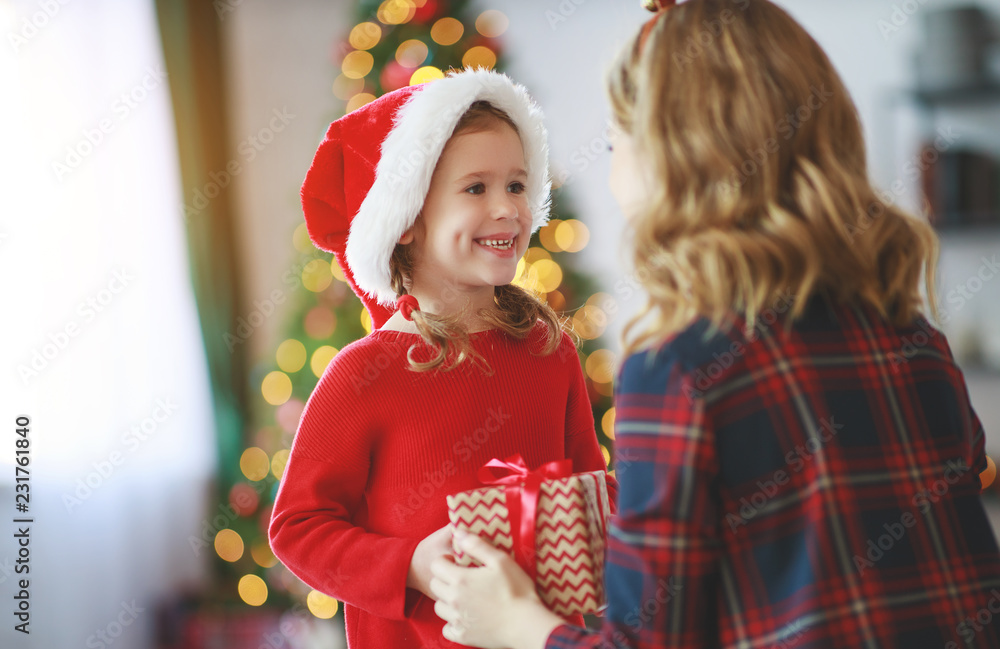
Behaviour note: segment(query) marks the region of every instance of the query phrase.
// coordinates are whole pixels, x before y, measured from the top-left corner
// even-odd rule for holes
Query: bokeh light
[[[372,329],[372,322],[371,317],[367,309],[362,309],[360,313],[360,321],[364,330],[368,333],[371,333]]]
[[[550,259],[541,259],[531,264],[531,269],[537,273],[537,280],[541,291],[546,293],[557,289],[562,282],[563,274],[561,267],[554,261]]]
[[[546,300],[551,308],[558,313],[565,310],[567,303],[566,299],[562,292],[556,290],[547,293]]]
[[[372,22],[364,22],[355,26],[351,31],[348,39],[351,46],[358,50],[368,50],[377,45],[382,35],[382,30],[378,25]]]
[[[329,264],[325,261],[321,259],[314,259],[306,264],[303,269],[301,275],[301,280],[304,287],[313,292],[321,292],[327,288],[333,280]]]
[[[346,101],[364,89],[364,81],[361,79],[354,79],[340,73],[333,83],[333,94],[339,99]]]
[[[385,0],[379,7],[377,11],[377,16],[378,20],[387,25],[396,25],[405,23],[411,20],[415,14],[416,4],[411,0]]]
[[[275,406],[279,406],[284,403],[290,398],[292,391],[292,384],[290,378],[284,372],[278,371],[272,371],[265,376],[261,384],[261,391],[264,398],[268,403]]]
[[[553,238],[556,245],[562,250],[574,253],[579,252],[584,249],[589,242],[590,235],[589,230],[582,222],[576,219],[571,219],[558,223],[553,233]]]
[[[310,363],[311,369],[315,376],[321,377],[326,368],[339,351],[336,347],[326,345],[317,348],[313,354]]]
[[[233,530],[229,529],[222,529],[215,535],[214,546],[217,553],[222,559],[228,562],[236,562],[243,556],[244,550],[244,542],[241,536]]]
[[[306,334],[313,339],[321,340],[330,337],[335,331],[337,322],[335,313],[328,308],[323,306],[316,306],[309,310],[305,316],[303,325]]]
[[[249,516],[253,514],[259,505],[260,499],[259,495],[255,489],[245,482],[239,482],[230,489],[228,500],[231,507],[238,512],[239,516]]]
[[[607,317],[603,310],[593,305],[586,305],[576,311],[573,317],[572,322],[574,328],[580,337],[586,340],[592,340],[599,337],[603,334],[607,324]]]
[[[615,439],[614,425],[616,414],[616,409],[612,406],[606,411],[602,417],[601,422],[602,429],[606,436],[611,439]]]
[[[251,548],[251,555],[256,564],[264,568],[270,568],[276,566],[278,561],[266,540],[262,540],[253,544]]]
[[[294,339],[287,339],[278,346],[276,353],[276,360],[280,369],[290,373],[299,371],[305,364],[307,356],[305,347],[301,341]]]
[[[401,65],[407,68],[417,68],[425,62],[429,53],[428,45],[418,39],[409,39],[400,44],[396,51],[395,56],[397,62]]]
[[[610,466],[611,459],[611,455],[608,449],[602,444],[600,447],[602,454],[604,457],[606,466]]]
[[[550,219],[546,225],[539,230],[539,241],[545,249],[554,252],[560,252],[564,250],[557,244],[555,237],[556,228],[563,222],[559,219]]]
[[[351,79],[362,79],[370,72],[374,64],[374,58],[369,52],[362,50],[356,50],[347,54],[342,63],[342,69],[343,75]]]
[[[605,349],[598,349],[589,355],[586,360],[585,365],[586,373],[591,379],[597,383],[607,384],[612,382],[614,377],[614,368],[616,360],[615,354],[609,350]]]
[[[980,478],[983,491],[984,490],[991,486],[995,480],[997,473],[997,468],[995,462],[992,457],[987,456],[987,468],[980,474]]]
[[[478,32],[482,35],[489,38],[496,38],[503,34],[507,29],[509,25],[509,20],[503,12],[494,9],[485,11],[478,16],[475,22],[475,26]]]
[[[364,92],[354,95],[347,103],[346,107],[346,112],[351,112],[375,100],[376,98],[374,94]]]
[[[240,467],[243,474],[251,481],[258,481],[267,476],[269,469],[269,459],[267,453],[258,447],[250,447],[243,452],[240,461]]]
[[[275,478],[279,480],[281,479],[288,461],[290,453],[289,449],[281,449],[274,454],[271,459],[271,471]]]
[[[444,74],[440,69],[434,66],[425,66],[416,70],[413,74],[410,79],[409,85],[417,85],[443,78]]]
[[[462,63],[464,67],[481,68],[491,69],[496,65],[497,57],[495,53],[489,48],[485,46],[474,46],[467,51],[463,56]]]
[[[315,617],[322,619],[330,619],[338,612],[339,604],[337,600],[325,594],[313,589],[307,596],[306,600],[308,608]]]
[[[435,22],[431,29],[431,37],[435,43],[444,46],[449,46],[454,44],[460,40],[464,32],[464,25],[458,20],[451,17],[444,17]]]
[[[296,429],[304,407],[304,403],[300,399],[291,398],[285,403],[278,407],[276,413],[276,421],[283,431],[290,433],[294,433]]]
[[[310,238],[307,227],[305,222],[301,222],[296,228],[293,233],[292,238],[293,245],[297,251],[305,253],[309,252],[313,250],[313,245]]]
[[[254,606],[261,606],[266,602],[268,593],[267,585],[261,578],[256,575],[248,574],[241,578],[238,585],[238,591],[242,600],[249,605]]]

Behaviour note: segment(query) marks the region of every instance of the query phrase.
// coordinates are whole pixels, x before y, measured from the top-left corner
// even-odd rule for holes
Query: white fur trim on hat
[[[429,83],[397,111],[393,128],[383,142],[374,182],[352,222],[346,248],[347,261],[360,288],[385,306],[393,305],[397,297],[390,284],[390,258],[399,239],[414,223],[424,203],[438,159],[459,120],[474,102],[484,100],[507,113],[519,129],[528,174],[527,193],[533,232],[548,222],[551,180],[549,176],[547,135],[541,111],[522,86],[503,74],[493,71],[468,69]]]

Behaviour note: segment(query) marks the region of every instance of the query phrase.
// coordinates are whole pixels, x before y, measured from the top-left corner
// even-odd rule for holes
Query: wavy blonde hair
[[[702,316],[721,326],[733,313],[744,318],[748,331],[761,313],[788,292],[793,296],[792,319],[800,315],[809,297],[820,292],[837,301],[867,302],[893,323],[910,323],[922,307],[921,282],[925,282],[929,308],[935,309],[934,277],[938,252],[938,239],[928,223],[880,200],[868,176],[861,124],[855,105],[824,51],[791,16],[767,0],[691,0],[663,12],[647,33],[637,34],[619,55],[608,76],[608,90],[616,122],[626,132],[634,135],[639,156],[650,173],[650,196],[633,222],[632,254],[649,299],[645,312],[629,321],[624,334],[628,351],[658,344]]]
[[[495,310],[480,310],[477,315],[488,324],[518,339],[525,339],[540,319],[545,324],[549,333],[541,354],[548,355],[558,350],[563,322],[550,306],[522,288],[509,283],[495,288]],[[469,359],[490,371],[488,364],[472,347],[468,332],[461,324],[464,311],[447,317],[416,309],[411,316],[425,342],[435,354],[425,361],[417,361],[414,357],[415,346],[410,347],[407,356],[410,367],[417,371],[428,371],[439,367],[448,372]],[[457,124],[451,136],[509,127],[520,136],[517,126],[507,113],[485,101],[477,101],[472,104]],[[406,294],[413,267],[412,244],[397,245],[390,260],[392,289],[400,296]]]

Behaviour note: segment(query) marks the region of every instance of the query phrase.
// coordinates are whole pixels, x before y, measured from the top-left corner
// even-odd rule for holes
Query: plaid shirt
[[[658,349],[628,357],[619,374],[616,401],[616,472],[620,483],[619,510],[610,527],[606,578],[609,604],[599,632],[563,625],[549,636],[547,648],[593,647],[791,649],[863,648],[898,649],[1000,647],[1000,552],[980,499],[980,471],[985,468],[984,435],[944,336],[919,318],[910,328],[891,327],[870,308],[835,306],[815,297],[789,331],[783,325],[788,304],[763,314],[750,337],[742,335],[743,322],[722,334],[699,321]]]

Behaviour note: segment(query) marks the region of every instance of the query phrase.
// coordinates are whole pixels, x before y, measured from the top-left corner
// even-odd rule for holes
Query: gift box
[[[479,479],[488,486],[447,496],[450,522],[453,527],[481,537],[512,556],[534,580],[540,598],[550,610],[561,616],[599,612],[605,606],[604,573],[606,527],[610,514],[604,470],[573,474],[570,460],[549,463],[530,472],[519,455],[503,461],[494,459],[480,470]],[[471,558],[454,547],[457,565],[477,565]]]

